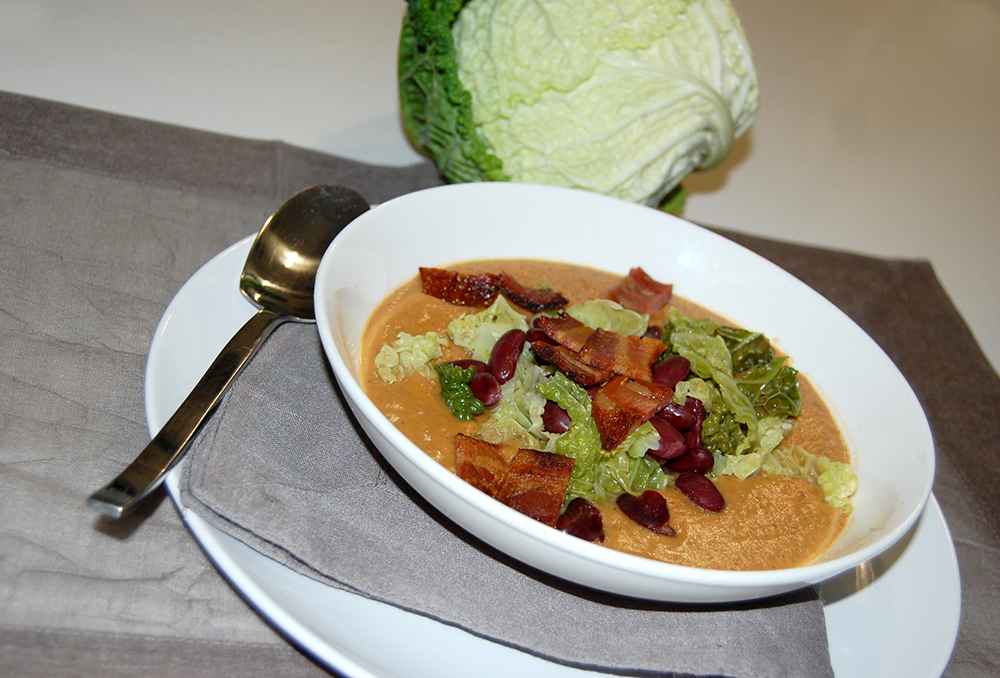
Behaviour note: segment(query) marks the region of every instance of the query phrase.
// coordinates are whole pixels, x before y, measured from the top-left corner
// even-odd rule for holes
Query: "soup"
[[[613,495],[590,500],[600,512],[605,547],[663,561],[702,568],[752,570],[784,568],[808,564],[828,549],[843,529],[847,519],[844,508],[831,505],[815,478],[757,471],[748,475],[708,474],[726,502],[721,511],[704,510],[678,489],[669,472],[664,485],[653,490],[665,498],[669,513],[669,529],[666,534],[640,524],[625,514]],[[378,355],[403,332],[414,337],[433,332],[439,337],[448,337],[448,325],[458,317],[479,312],[481,308],[457,305],[425,293],[419,275],[388,296],[370,317],[363,339],[361,362],[362,384],[368,396],[405,436],[443,466],[456,473],[456,436],[482,437],[490,409],[465,421],[457,418],[441,394],[442,386],[434,372],[426,369],[389,381],[380,374]],[[560,293],[571,306],[604,297],[621,282],[622,276],[572,265],[519,260],[467,262],[448,269],[466,275],[503,271],[522,283],[543,285]],[[801,406],[789,430],[783,432],[782,444],[789,449],[804,450],[838,464],[848,464],[850,454],[828,408],[803,376],[798,377]],[[688,301],[671,295],[669,304],[649,316],[648,324],[656,328],[669,322],[670,309],[692,318],[710,318],[722,326],[726,321]],[[469,359],[469,350],[447,341],[433,364]],[[507,463],[524,444],[523,439],[496,443]],[[513,306],[530,318],[532,312]]]

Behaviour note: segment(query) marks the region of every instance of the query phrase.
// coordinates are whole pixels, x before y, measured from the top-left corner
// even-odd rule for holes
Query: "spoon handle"
[[[260,310],[243,325],[223,349],[184,401],[140,454],[114,481],[89,497],[88,505],[107,516],[119,518],[127,514],[143,499],[162,482],[168,472],[183,456],[191,440],[218,405],[226,391],[272,331],[289,318],[266,310]]]

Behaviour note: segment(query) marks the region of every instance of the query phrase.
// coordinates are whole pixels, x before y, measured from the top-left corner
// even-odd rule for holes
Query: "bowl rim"
[[[675,564],[626,553],[580,539],[554,529],[514,510],[473,487],[434,460],[398,430],[368,397],[341,353],[333,334],[333,322],[327,311],[327,282],[339,248],[372,220],[381,218],[387,206],[404,207],[413,201],[470,191],[502,194],[509,201],[518,192],[550,194],[555,199],[567,199],[566,192],[572,192],[571,200],[580,201],[581,193],[590,199],[615,201],[629,208],[641,206],[571,188],[505,183],[449,184],[402,195],[377,206],[347,226],[331,245],[321,263],[315,288],[318,329],[323,346],[339,384],[362,415],[410,462],[447,491],[484,513],[511,526],[530,539],[547,544],[568,555],[609,568],[653,579],[725,589],[774,588],[794,584],[807,585],[821,582],[873,558],[890,547],[911,530],[928,502],[935,474],[933,447],[919,501],[897,527],[868,544],[836,557],[795,567],[766,570],[724,570]],[[750,254],[792,278],[791,274],[752,251],[701,226],[661,212],[666,217]],[[836,309],[847,322],[857,326],[852,319]],[[895,363],[876,347],[898,373]],[[923,422],[931,436],[925,416]]]

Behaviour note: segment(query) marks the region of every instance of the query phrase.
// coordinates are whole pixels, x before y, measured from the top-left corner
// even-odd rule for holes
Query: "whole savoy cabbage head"
[[[734,141],[751,124],[758,106],[758,83],[746,37],[733,7],[725,0],[408,0],[399,53],[400,94],[405,131],[416,148],[430,156],[450,182],[505,180],[582,188],[641,203],[658,205],[692,169],[708,169],[725,159]]]

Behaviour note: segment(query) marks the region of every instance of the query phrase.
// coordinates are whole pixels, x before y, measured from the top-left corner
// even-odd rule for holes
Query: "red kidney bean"
[[[668,461],[664,465],[665,469],[672,473],[694,472],[703,474],[711,471],[714,465],[714,458],[710,451],[702,447],[688,447],[687,451],[678,458]]]
[[[719,512],[725,508],[725,500],[713,482],[702,474],[689,471],[679,474],[674,482],[676,487],[695,505],[710,512]]]
[[[700,424],[706,418],[707,414],[704,405],[701,400],[688,396],[685,400],[683,407],[693,413]]]
[[[697,417],[694,412],[672,401],[659,411],[656,416],[661,417],[668,422],[680,432],[686,432],[692,429],[699,423]]]
[[[566,532],[571,535],[589,541],[595,541],[603,542],[605,537],[602,516],[598,508],[581,496],[573,499],[567,507],[566,511],[559,516],[556,526],[559,530]]]
[[[486,372],[488,368],[486,363],[482,361],[471,359],[461,359],[450,362],[450,364],[454,365],[464,370],[470,367],[475,368],[476,374]]]
[[[659,434],[660,440],[657,448],[649,450],[649,453],[662,462],[680,457],[688,450],[683,435],[666,419],[657,414],[651,418],[650,422]]]
[[[564,433],[569,430],[571,419],[568,413],[563,408],[553,401],[547,401],[542,414],[542,418],[544,430],[551,433]]]
[[[667,386],[672,389],[676,387],[677,383],[686,378],[690,372],[690,361],[682,356],[672,356],[660,362],[653,368],[652,375],[652,382]]]
[[[496,378],[490,372],[482,372],[475,375],[469,383],[470,390],[475,397],[483,402],[484,406],[491,407],[495,405],[500,401],[501,395],[501,388]]]
[[[683,407],[694,414],[697,423],[685,433],[685,438],[689,448],[699,447],[703,447],[701,436],[702,430],[702,424],[707,414],[701,401],[697,399],[688,397]]]
[[[637,497],[627,494],[622,494],[617,498],[616,503],[626,516],[635,522],[659,534],[667,536],[676,536],[675,531],[667,523],[669,519],[669,511],[665,500],[662,495],[654,490],[647,490]]]
[[[526,333],[518,328],[508,331],[500,337],[494,346],[488,364],[489,371],[501,385],[512,379],[515,372],[517,360],[522,350],[525,340]]]
[[[700,423],[685,433],[685,441],[689,448],[703,447],[701,439],[701,425]]]
[[[644,335],[645,337],[657,339],[662,339],[664,331],[664,329],[662,326],[654,325],[649,325]]]

